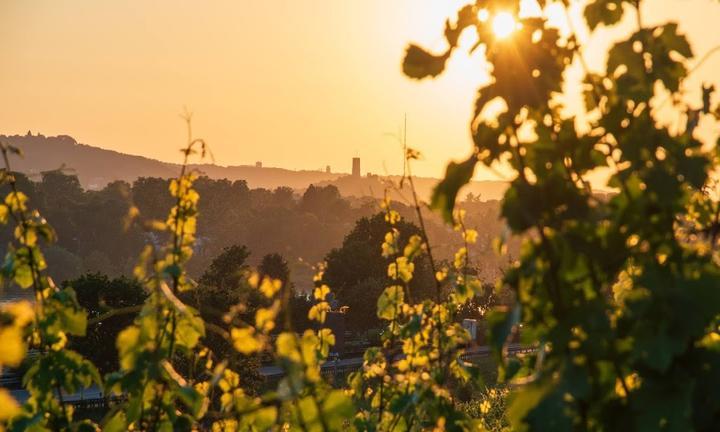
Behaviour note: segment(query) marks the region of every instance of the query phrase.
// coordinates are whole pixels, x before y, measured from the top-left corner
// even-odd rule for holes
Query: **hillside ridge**
[[[24,135],[0,135],[0,140],[21,149],[24,157],[13,159],[13,169],[26,174],[35,180],[39,180],[42,172],[60,169],[68,174],[75,174],[84,188],[98,190],[117,180],[133,183],[139,177],[152,177],[169,178],[177,175],[180,165],[137,155],[133,155],[80,143],[69,135],[48,136],[28,134]],[[330,173],[322,171],[297,170],[275,167],[259,167],[248,165],[223,165],[203,163],[189,165],[202,174],[214,179],[245,180],[249,187],[272,189],[279,187],[289,187],[300,192],[310,185],[336,185],[343,196],[373,196],[381,198],[389,180],[396,183],[400,176],[381,176],[371,175],[356,177],[346,173]],[[470,193],[485,200],[500,199],[507,185],[504,181],[474,181],[464,189],[463,194]],[[420,196],[428,198],[438,179],[417,177],[415,182]],[[392,191],[394,200],[406,198],[406,191]]]

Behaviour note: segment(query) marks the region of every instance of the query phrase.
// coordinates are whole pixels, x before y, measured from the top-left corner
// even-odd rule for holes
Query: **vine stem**
[[[178,189],[174,207],[171,211],[171,217],[174,221],[171,256],[173,265],[177,267],[181,263],[183,242],[186,235],[185,227],[186,209],[182,207],[182,202],[189,190],[185,185],[184,180],[187,174],[187,168],[190,156],[194,151],[195,145],[201,145],[203,155],[205,151],[205,142],[200,139],[193,139],[192,132],[191,114],[186,113],[183,117],[186,122],[187,130],[187,144],[183,151],[183,161],[179,175],[176,179]],[[171,362],[173,358],[176,339],[175,335],[177,328],[177,311],[173,306],[165,318],[157,321],[163,323],[157,337],[157,346],[162,347],[165,338],[169,336],[169,343],[167,357]],[[160,399],[167,387],[167,383],[163,379],[154,399],[154,417],[149,425],[154,426],[160,419],[161,412],[159,406]],[[181,274],[172,274],[172,293],[176,295],[179,291]],[[162,282],[158,276],[156,283],[156,295],[160,298],[160,286]],[[158,314],[160,314],[162,305],[158,304]],[[149,385],[148,380],[143,387]],[[140,422],[143,416],[141,411]],[[161,352],[156,350],[156,354]],[[170,327],[168,332],[168,323]]]
[[[442,301],[442,288],[440,282],[437,277],[437,269],[432,251],[420,205],[412,173],[410,160],[407,154],[407,116],[405,116],[404,122],[403,145],[405,152],[404,164],[412,195],[414,208],[419,222],[422,239],[426,247],[426,250],[436,288],[436,305],[440,309]],[[441,376],[444,376],[443,364],[442,321],[442,314],[439,314],[436,324],[436,331],[438,334],[438,363]]]
[[[390,338],[388,342],[391,357],[393,347],[395,344],[395,336],[398,325],[397,320],[398,319],[400,303],[396,301],[394,306],[395,310],[390,326]],[[385,406],[384,393],[385,384],[384,379],[385,375],[383,375],[380,380],[379,398],[378,417],[378,424],[382,421]],[[394,259],[394,263],[396,267],[396,273],[392,281],[396,284],[399,271],[399,253],[397,253]],[[384,372],[386,372],[393,359],[388,357],[386,350],[382,350],[383,357],[385,360],[386,367]],[[386,215],[388,216],[388,220],[392,221],[389,205],[386,205]],[[403,284],[408,294],[408,299],[410,302],[410,290],[408,282]],[[395,244],[392,246],[399,249],[396,239],[394,240]],[[389,201],[386,191],[386,201]],[[389,225],[394,229],[393,224]]]
[[[24,210],[20,209],[17,213],[8,205],[8,212],[16,223],[22,228],[22,247],[27,250],[28,260],[28,266],[30,267],[32,279],[32,285],[36,300],[35,305],[35,314],[38,320],[42,318],[44,314],[44,307],[45,297],[43,293],[43,284],[40,280],[40,269],[30,246],[28,246],[28,230],[30,223]],[[15,177],[12,173],[8,152],[8,147],[4,144],[0,143],[0,150],[9,179],[8,183],[11,189],[11,193],[16,201],[19,201],[19,191]],[[55,388],[57,396],[65,421],[70,421],[70,415],[65,404],[60,385],[56,383]],[[38,331],[40,347],[40,351],[43,356],[47,354],[47,338],[41,328]],[[50,285],[55,289],[54,285]]]

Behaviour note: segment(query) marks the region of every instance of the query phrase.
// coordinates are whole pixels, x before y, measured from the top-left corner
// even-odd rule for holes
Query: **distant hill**
[[[13,160],[13,169],[27,174],[37,180],[43,171],[62,169],[67,173],[76,175],[85,189],[100,189],[109,183],[118,180],[131,182],[140,177],[155,177],[168,178],[178,174],[179,165],[160,161],[140,156],[131,155],[78,143],[74,138],[66,135],[51,137],[40,135],[0,135],[0,140],[20,148],[25,156]],[[311,184],[321,185],[335,184],[343,196],[369,196],[382,197],[388,179],[397,183],[399,176],[385,177],[375,176],[355,177],[341,173],[328,173],[320,171],[297,171],[279,168],[247,166],[223,166],[211,164],[198,164],[191,166],[213,179],[245,180],[251,188],[274,188],[285,186],[301,191]],[[462,191],[461,198],[470,192],[484,200],[500,199],[507,186],[505,182],[493,181],[473,182]],[[420,196],[427,199],[438,179],[416,178],[415,182]],[[403,191],[393,193],[393,199],[410,198],[407,188]]]
[[[370,196],[377,198],[383,198],[385,189],[389,191],[391,200],[404,201],[408,202],[413,198],[409,183],[406,179],[400,189],[401,176],[379,176],[375,175],[360,177],[346,175],[334,180],[319,183],[320,186],[331,184],[335,185],[343,196],[353,196],[357,197]],[[501,199],[508,186],[507,182],[499,181],[473,181],[461,189],[458,196],[463,201],[467,196],[470,192],[475,199],[485,201]],[[414,183],[419,198],[429,200],[433,189],[439,180],[425,177],[414,177]]]
[[[0,135],[0,140],[20,148],[24,154],[23,158],[13,160],[13,169],[34,176],[39,176],[41,172],[58,169],[62,169],[69,174],[76,174],[84,188],[100,189],[112,181],[121,180],[131,182],[140,177],[158,177],[167,178],[177,175],[181,166],[140,156],[131,155],[78,143],[74,138],[66,135],[47,137],[40,135],[16,135],[12,136]],[[280,186],[286,186],[296,189],[304,189],[310,184],[333,180],[343,175],[314,171],[295,171],[279,168],[260,168],[253,166],[222,166],[210,164],[196,164],[191,167],[214,179],[246,180],[250,188],[266,188],[273,189]]]

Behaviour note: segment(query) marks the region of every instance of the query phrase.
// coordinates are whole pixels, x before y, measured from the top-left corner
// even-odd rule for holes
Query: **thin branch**
[[[135,313],[141,311],[144,305],[132,305],[111,310],[94,318],[88,320],[87,323],[88,326],[92,326],[98,324],[103,321],[114,316]]]

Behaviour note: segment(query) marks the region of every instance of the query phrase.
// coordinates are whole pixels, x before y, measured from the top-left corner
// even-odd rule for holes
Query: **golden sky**
[[[4,61],[0,70],[0,133],[40,132],[46,135],[70,134],[83,143],[169,161],[178,161],[185,130],[179,115],[186,106],[194,115],[195,134],[208,140],[218,164],[251,164],[260,159],[267,166],[315,170],[331,164],[333,170],[348,172],[353,155],[363,158],[363,172],[398,173],[402,165],[400,147],[389,134],[397,133],[407,113],[410,144],[426,156],[415,167],[416,174],[441,177],[447,160],[467,156],[471,145],[468,127],[475,90],[486,77],[480,60],[458,52],[450,61],[448,71],[440,79],[414,82],[402,76],[400,64],[406,44],[412,41],[440,51],[445,48],[442,33],[445,16],[465,2],[450,0],[249,0],[178,1],[174,0],[0,0],[0,48]],[[698,57],[720,42],[720,3],[710,0],[645,0],[645,22],[676,19],[693,44]],[[621,32],[603,31],[589,41],[591,65],[602,65],[601,49]],[[688,85],[697,88],[702,80],[719,82],[720,55],[707,62]],[[492,175],[482,170],[476,177],[487,178]]]

